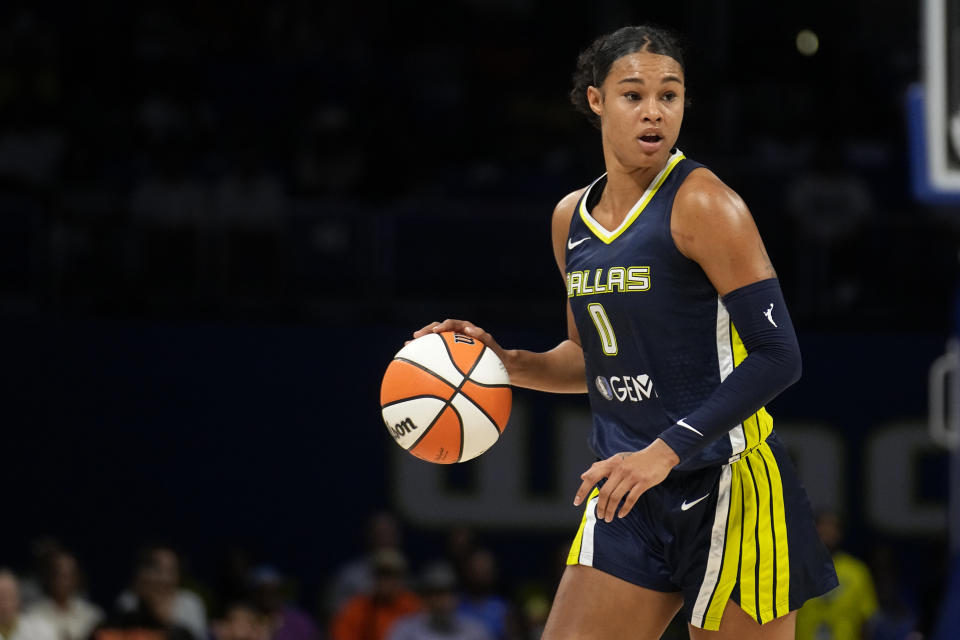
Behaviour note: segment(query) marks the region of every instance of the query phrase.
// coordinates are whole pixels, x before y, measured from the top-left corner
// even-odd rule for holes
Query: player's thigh
[[[709,631],[688,625],[691,640],[795,640],[796,612],[794,611],[761,625],[732,600],[727,600],[722,616],[719,631]]]
[[[567,566],[562,577],[541,640],[585,640],[617,638],[627,640],[656,640],[660,637],[683,603],[681,593],[667,593],[646,589],[587,566],[572,565]]]

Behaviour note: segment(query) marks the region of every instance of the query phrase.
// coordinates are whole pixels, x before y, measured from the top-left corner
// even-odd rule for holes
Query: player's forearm
[[[800,377],[802,364],[797,338],[777,280],[773,278],[742,287],[724,296],[723,302],[748,354],[746,358],[734,369],[699,407],[660,434],[660,438],[676,452],[682,462],[686,462],[709,444],[754,413]]]
[[[511,350],[507,352],[507,366],[511,382],[515,386],[556,393],[586,393],[585,368],[582,348],[571,340],[565,340],[556,347],[546,352],[535,352],[523,350]]]

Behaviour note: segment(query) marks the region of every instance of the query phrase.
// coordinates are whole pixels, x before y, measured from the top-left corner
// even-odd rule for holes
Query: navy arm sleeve
[[[772,278],[753,283],[728,293],[722,300],[746,350],[748,355],[721,383],[700,407],[662,432],[660,436],[675,452],[683,464],[710,443],[756,412],[786,388],[798,380],[801,372],[801,357],[795,332],[777,279]]]

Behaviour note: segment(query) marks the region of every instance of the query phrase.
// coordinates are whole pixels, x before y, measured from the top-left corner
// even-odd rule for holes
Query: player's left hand
[[[596,509],[596,517],[611,523],[615,515],[622,517],[627,515],[645,491],[663,481],[679,460],[675,452],[662,440],[657,439],[641,451],[619,453],[607,459],[596,462],[585,472],[581,475],[582,481],[574,500],[574,505],[579,506],[598,482],[603,478],[607,479],[600,491]],[[624,504],[617,511],[622,499]]]

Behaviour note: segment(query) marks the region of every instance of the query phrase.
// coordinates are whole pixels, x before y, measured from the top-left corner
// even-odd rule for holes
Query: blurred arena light
[[[819,39],[816,33],[808,29],[804,29],[799,31],[796,37],[796,47],[799,53],[805,56],[812,56],[816,54],[819,48]]]

